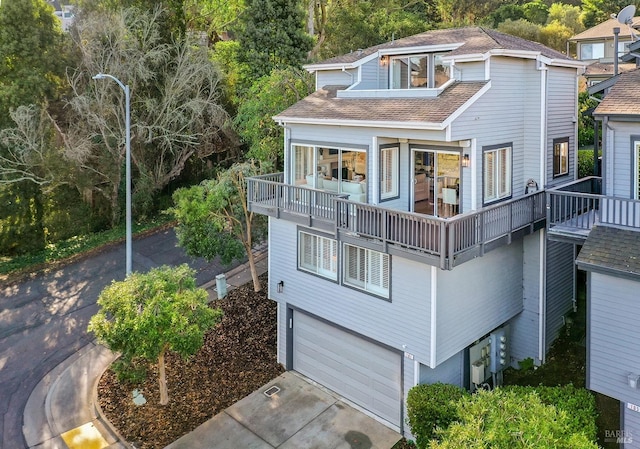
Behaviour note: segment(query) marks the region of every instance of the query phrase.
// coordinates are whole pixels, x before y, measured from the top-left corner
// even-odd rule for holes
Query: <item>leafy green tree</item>
[[[548,24],[555,22],[557,22],[565,26],[571,30],[573,34],[577,34],[585,30],[582,21],[582,12],[579,6],[574,6],[557,2],[550,5],[549,10],[549,14],[547,20]]]
[[[547,18],[549,14],[549,8],[547,4],[542,0],[534,0],[524,4],[523,7],[525,15],[525,19],[532,23],[542,25],[547,22]]]
[[[583,13],[582,20],[585,27],[589,28],[594,26],[609,19],[611,14],[617,14],[621,9],[630,4],[635,4],[636,6],[640,6],[637,2],[626,0],[582,0],[582,9]]]
[[[302,69],[288,68],[273,70],[270,75],[262,78],[253,84],[246,99],[240,106],[234,122],[240,135],[249,147],[247,156],[275,167],[282,167],[283,162],[283,129],[271,118],[303,98],[312,92],[314,88],[314,77]]]
[[[298,67],[306,61],[308,52],[312,49],[312,39],[305,31],[305,12],[299,0],[249,0],[245,11],[240,21],[237,39],[240,44],[238,51],[239,60],[249,72],[246,79],[253,81],[269,74],[274,68],[284,68],[290,66]]]
[[[497,26],[497,30],[501,32],[533,41],[538,42],[540,41],[540,35],[542,27],[540,25],[532,23],[524,19],[514,20],[508,19]]]
[[[541,43],[549,47],[562,52],[566,52],[567,47],[566,45],[569,38],[574,34],[573,30],[557,21],[552,21],[552,22],[541,28],[539,38]]]
[[[512,4],[507,4],[501,6],[486,17],[483,22],[493,28],[497,28],[501,23],[507,20],[515,21],[520,19],[524,19],[525,15],[524,9],[522,5]]]
[[[64,36],[51,6],[43,0],[13,0],[0,2],[0,129],[6,130],[10,128],[18,134],[23,123],[15,124],[13,110],[31,105],[38,107],[48,99],[53,100],[57,98],[61,89],[67,55]],[[42,219],[44,212],[44,193],[40,185],[49,180],[46,172],[48,168],[42,165],[40,155],[47,151],[44,147],[37,148],[22,146],[16,148],[12,146],[14,139],[5,134],[0,147],[0,184],[11,183],[0,188],[0,202],[3,206],[0,215],[0,231],[2,235],[0,250],[22,252],[42,249],[46,243]],[[42,135],[41,143],[48,140]]]
[[[597,449],[598,445],[590,440],[585,434],[572,428],[568,413],[553,406],[543,404],[537,394],[531,393],[524,395],[498,388],[490,392],[480,391],[473,395],[463,397],[457,404],[458,421],[439,431],[441,441],[432,440],[429,449],[489,448],[496,449]]]
[[[199,185],[177,190],[173,195],[175,205],[171,210],[178,223],[176,230],[179,244],[190,255],[204,258],[210,261],[219,255],[223,265],[247,256],[255,291],[260,291],[261,287],[252,250],[255,244],[263,240],[267,232],[267,217],[249,211],[247,200],[247,178],[261,174],[259,167],[250,162],[236,163],[229,169],[220,173],[217,179],[204,181]]]
[[[594,121],[592,112],[598,104],[597,100],[591,97],[585,89],[584,91],[580,92],[578,96],[578,143],[579,147],[592,146],[594,143]]]
[[[221,319],[221,311],[210,308],[207,303],[208,297],[206,290],[196,287],[195,272],[185,264],[178,267],[165,266],[153,269],[147,273],[133,273],[123,281],[114,281],[101,292],[97,302],[100,307],[99,312],[91,318],[88,329],[96,335],[98,341],[129,359],[138,357],[157,362],[161,405],[166,405],[169,400],[164,361],[167,351],[173,351],[184,357],[191,355],[198,351],[203,345],[205,332]]]

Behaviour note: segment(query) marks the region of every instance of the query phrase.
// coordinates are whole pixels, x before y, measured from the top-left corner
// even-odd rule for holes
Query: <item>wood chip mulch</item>
[[[170,401],[166,406],[159,405],[159,395],[156,366],[149,366],[147,379],[141,385],[121,384],[110,369],[105,372],[98,385],[98,401],[105,415],[125,439],[139,449],[150,449],[163,448],[276,377],[285,370],[276,360],[276,303],[266,298],[266,278],[265,274],[261,278],[263,292],[254,293],[252,283],[230,291],[224,300],[214,301],[213,306],[222,308],[224,315],[220,323],[206,334],[204,347],[187,361],[172,353],[166,359],[166,370]],[[131,391],[139,388],[147,401],[145,405],[138,406],[133,403]]]

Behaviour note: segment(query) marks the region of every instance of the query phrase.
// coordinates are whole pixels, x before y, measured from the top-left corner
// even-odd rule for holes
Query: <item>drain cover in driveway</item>
[[[274,385],[275,386],[272,386],[263,392],[267,397],[271,397],[281,391],[279,387]]]

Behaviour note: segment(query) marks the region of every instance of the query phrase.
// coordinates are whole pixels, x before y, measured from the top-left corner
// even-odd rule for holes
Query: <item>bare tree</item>
[[[162,9],[148,12],[127,8],[119,13],[96,12],[85,16],[76,26],[73,39],[82,58],[82,64],[68,77],[73,93],[68,103],[71,119],[67,119],[68,126],[58,126],[65,148],[65,155],[92,178],[92,188],[106,197],[112,208],[112,224],[119,221],[118,200],[125,154],[125,108],[124,93],[116,83],[108,81],[92,81],[91,76],[100,73],[110,74],[131,88],[131,146],[134,175],[134,207],[151,202],[155,194],[181,173],[187,161],[194,157],[203,158],[225,149],[223,142],[234,141],[226,124],[229,118],[219,103],[219,74],[208,58],[206,49],[185,38],[173,43],[164,42],[161,30]]]

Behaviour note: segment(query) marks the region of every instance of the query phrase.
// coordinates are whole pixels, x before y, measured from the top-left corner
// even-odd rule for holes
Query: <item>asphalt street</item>
[[[23,435],[23,413],[27,399],[40,380],[51,370],[94,338],[86,332],[90,317],[97,312],[96,300],[101,290],[113,280],[123,280],[125,273],[124,243],[94,256],[38,276],[31,280],[0,289],[0,449],[19,449],[27,447]],[[177,247],[177,240],[171,228],[140,239],[133,239],[133,270],[144,272],[159,265],[176,265],[187,263],[196,270],[199,286],[213,279],[217,274],[227,271],[230,267],[223,267],[217,260],[207,264],[205,260],[188,257],[181,248]]]

